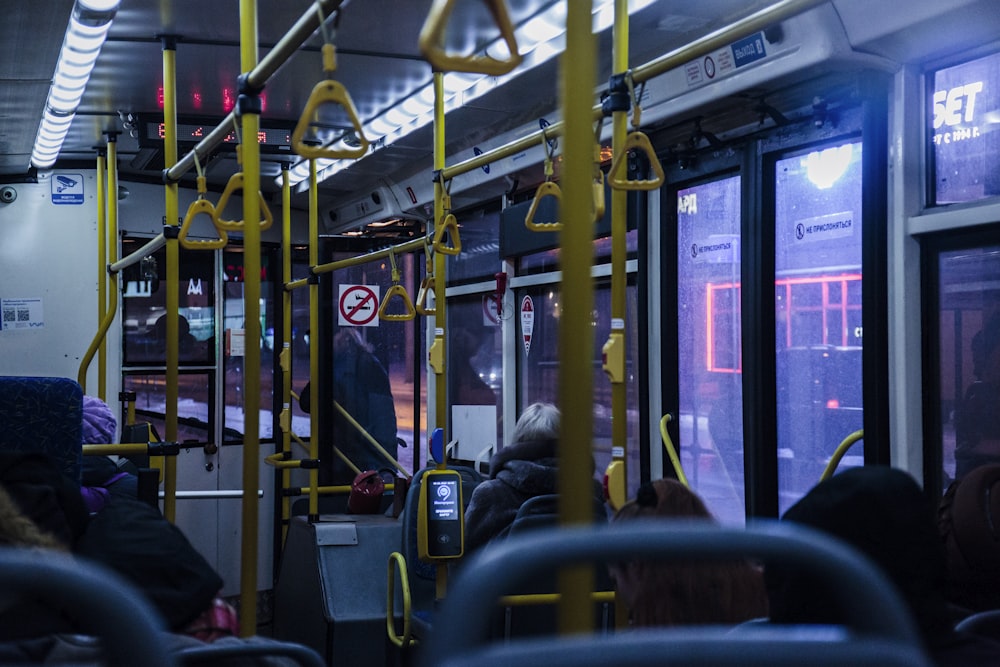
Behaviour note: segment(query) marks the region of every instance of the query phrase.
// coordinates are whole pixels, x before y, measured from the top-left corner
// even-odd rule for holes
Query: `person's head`
[[[938,529],[944,542],[947,559],[947,597],[950,602],[973,611],[984,611],[1000,607],[1000,464],[988,464],[974,469],[949,486],[938,508]]]
[[[117,427],[117,421],[113,413],[104,401],[94,396],[84,395],[82,412],[83,424],[82,430],[83,444],[111,444],[115,442],[115,435]]]
[[[518,419],[513,433],[512,442],[516,443],[533,441],[552,440],[557,438],[559,434],[560,411],[554,405],[546,403],[533,403],[526,408]]]
[[[711,514],[700,497],[679,481],[665,478],[653,481],[643,485],[639,488],[635,499],[628,502],[617,511],[614,521],[644,518],[712,518]]]
[[[371,352],[373,348],[364,339],[358,327],[341,327],[334,336],[333,343],[334,354],[340,354],[346,352],[352,349],[359,349],[367,352]]]
[[[671,561],[642,561],[618,562],[609,568],[619,596],[629,610],[632,624],[636,626],[660,626],[715,623],[731,624],[766,615],[765,597],[759,572],[743,561],[705,564]],[[640,486],[635,499],[622,506],[615,515],[613,522],[653,519],[686,519],[715,522],[700,496],[675,479],[660,479]]]
[[[943,596],[944,554],[928,500],[915,480],[904,472],[884,466],[868,466],[846,470],[818,484],[784,514],[782,520],[801,524],[831,535],[859,551],[881,569],[909,607],[925,638],[932,639],[948,631],[950,627]],[[791,568],[778,567],[768,564],[766,571],[772,620],[781,623],[842,623],[847,620],[827,582]]]

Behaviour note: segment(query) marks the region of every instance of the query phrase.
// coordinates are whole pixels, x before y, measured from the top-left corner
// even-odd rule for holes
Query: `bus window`
[[[680,449],[686,477],[717,518],[726,524],[742,524],[745,518],[744,497],[743,405],[741,386],[740,237],[740,176],[729,177],[677,191],[678,237],[678,356]]]
[[[559,358],[558,327],[561,310],[558,284],[531,286],[516,290],[518,350],[518,406],[524,407],[536,402],[558,403]],[[603,346],[611,333],[611,294],[609,281],[595,284],[593,317],[594,337],[593,368],[593,449],[596,465],[596,475],[600,477],[612,458],[611,384],[602,368]],[[626,291],[626,339],[625,362],[627,441],[626,447],[628,472],[627,495],[633,498],[640,481],[638,426],[639,422],[636,331],[637,327],[637,290],[634,284],[634,276],[630,276]],[[522,313],[530,308],[530,329],[526,327]]]
[[[775,167],[775,291],[779,509],[782,513],[817,482],[828,460],[842,439],[862,427],[861,230],[861,142],[824,147],[778,160]],[[842,461],[841,467],[860,462],[855,454]]]
[[[499,312],[490,302],[493,294],[474,294],[449,299],[447,311],[448,321],[447,368],[452,440],[459,440],[452,456],[462,460],[490,459],[488,455],[480,456],[489,447],[495,452],[501,436],[502,406],[502,342],[500,316],[510,317],[512,313]]]
[[[951,480],[961,477],[979,465],[1000,462],[1000,417],[996,414],[1000,391],[1000,244],[981,247],[942,251],[937,256],[939,319],[938,331],[940,364],[939,378],[942,425],[941,455],[944,489]]]

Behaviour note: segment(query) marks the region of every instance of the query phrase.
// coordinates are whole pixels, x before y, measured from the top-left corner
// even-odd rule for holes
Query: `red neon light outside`
[[[820,284],[822,291],[822,308],[823,344],[827,344],[826,335],[828,324],[827,314],[831,306],[829,295],[829,284],[836,282],[841,285],[841,298],[838,304],[842,318],[841,345],[847,345],[848,341],[847,326],[849,306],[848,301],[848,283],[862,280],[862,274],[845,274],[837,276],[822,276],[783,278],[775,280],[775,287],[784,287],[785,313],[785,327],[786,347],[792,347],[792,286],[799,285]],[[737,351],[737,364],[735,368],[727,367],[717,367],[715,359],[715,333],[714,324],[715,300],[717,291],[735,289],[738,293],[742,285],[738,282],[706,283],[706,366],[708,371],[717,372],[737,373],[742,371],[742,349]],[[739,303],[739,294],[735,300]]]

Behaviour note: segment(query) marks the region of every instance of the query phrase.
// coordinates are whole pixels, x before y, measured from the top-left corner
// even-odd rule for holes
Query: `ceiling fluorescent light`
[[[98,57],[119,5],[119,0],[77,0],[74,6],[57,64],[31,158],[31,166],[42,169],[51,167],[55,162],[84,93],[94,65]]]

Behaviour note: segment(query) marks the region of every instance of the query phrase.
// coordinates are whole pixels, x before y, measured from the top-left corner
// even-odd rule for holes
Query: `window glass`
[[[464,282],[473,282],[493,279],[495,273],[501,270],[501,263],[499,257],[499,230],[500,218],[498,212],[478,210],[457,214],[462,251],[458,255],[447,256],[447,277],[449,285]]]
[[[334,307],[330,309],[333,319],[330,325],[334,339],[342,329],[356,329],[364,343],[387,373],[396,421],[396,437],[404,443],[392,453],[407,471],[412,471],[414,465],[415,447],[427,441],[414,432],[419,417],[422,432],[426,420],[425,405],[426,397],[424,372],[415,370],[417,366],[423,367],[424,334],[425,318],[419,316],[411,320],[397,321],[382,320],[373,312],[370,320],[364,326],[353,326],[341,313],[340,302],[347,290],[356,284],[378,289],[379,300],[383,300],[392,286],[392,262],[389,258],[356,266],[332,271]],[[412,300],[416,298],[424,263],[423,254],[408,253],[394,258],[400,277],[400,283]],[[394,297],[387,308],[390,313],[401,313],[402,298]],[[335,253],[324,261],[335,261],[358,255],[354,253]],[[415,395],[419,396],[419,415],[415,415]],[[421,465],[426,463],[421,455]]]
[[[931,143],[935,168],[933,204],[941,204],[972,201],[1000,194],[1000,136],[990,128],[991,116],[1000,105],[1000,53],[933,72],[930,76],[929,111]]]
[[[166,358],[166,250],[161,248],[148,259],[133,265],[123,272],[123,300],[122,311],[123,333],[123,365],[128,366],[164,366]],[[215,348],[214,271],[214,252],[183,253],[179,263],[178,294],[178,308],[179,364],[201,366],[213,364]],[[143,239],[124,239],[122,247],[123,257],[133,252],[147,241]]]
[[[223,254],[224,283],[223,287],[224,371],[224,443],[242,443],[245,420],[243,393],[245,388],[245,351],[251,343],[244,336],[246,324],[244,295],[245,291],[243,255],[241,248],[228,247]],[[274,280],[280,280],[280,275],[274,275],[270,259],[277,254],[274,248],[261,248],[261,275],[259,311],[261,338],[256,344],[261,354],[259,380],[259,437],[262,441],[273,439],[273,369],[276,362],[275,339],[276,309],[281,307],[274,300]]]
[[[489,460],[490,450],[494,451],[501,437],[502,403],[502,340],[500,316],[511,316],[512,312],[505,313],[502,307],[499,314],[491,294],[475,294],[448,299],[447,350],[448,390],[451,425],[450,438],[458,441],[453,457],[468,461]]]
[[[944,487],[952,480],[983,464],[1000,462],[1000,312],[1000,244],[983,247],[948,251],[938,254],[939,325],[941,413],[943,418],[942,449]]]
[[[205,444],[214,441],[213,432],[212,388],[214,384],[214,372],[180,372],[178,379],[178,414],[177,441],[181,443]],[[123,380],[123,390],[135,392],[136,423],[150,422],[161,439],[166,437],[165,419],[166,409],[166,378],[164,373],[125,373]]]
[[[862,363],[861,286],[862,230],[861,226],[862,146],[860,142],[825,147],[776,162],[775,221],[775,293],[779,491],[779,508],[782,513],[817,482],[834,450],[845,437],[862,427]],[[862,464],[861,454],[849,451],[840,468]]]
[[[685,475],[716,517],[724,523],[741,524],[745,521],[740,288],[740,241],[741,207],[740,176],[726,178],[677,191],[678,231],[678,331],[679,351],[680,445]]]
[[[520,259],[519,268],[519,274],[535,274],[559,270],[559,248],[524,256]],[[594,263],[598,264],[610,261],[611,255],[611,237],[608,236],[594,240]],[[638,231],[633,229],[626,233],[626,249],[629,257],[633,258],[636,254],[638,249]]]
[[[529,299],[533,318],[530,332],[526,332],[520,315],[517,323],[519,376],[518,403],[521,409],[535,402],[546,402],[558,405],[559,353],[558,344],[560,308],[559,285],[552,284],[517,289],[515,302],[518,313],[525,308],[525,299]],[[597,477],[601,478],[605,469],[612,459],[611,384],[602,367],[603,347],[611,333],[611,299],[610,282],[603,281],[595,286],[595,301],[592,325],[594,329],[593,375],[594,401],[594,453]],[[627,439],[628,497],[633,497],[639,484],[639,456],[638,423],[639,419],[637,361],[637,291],[631,279],[626,291],[626,347],[625,356]]]

